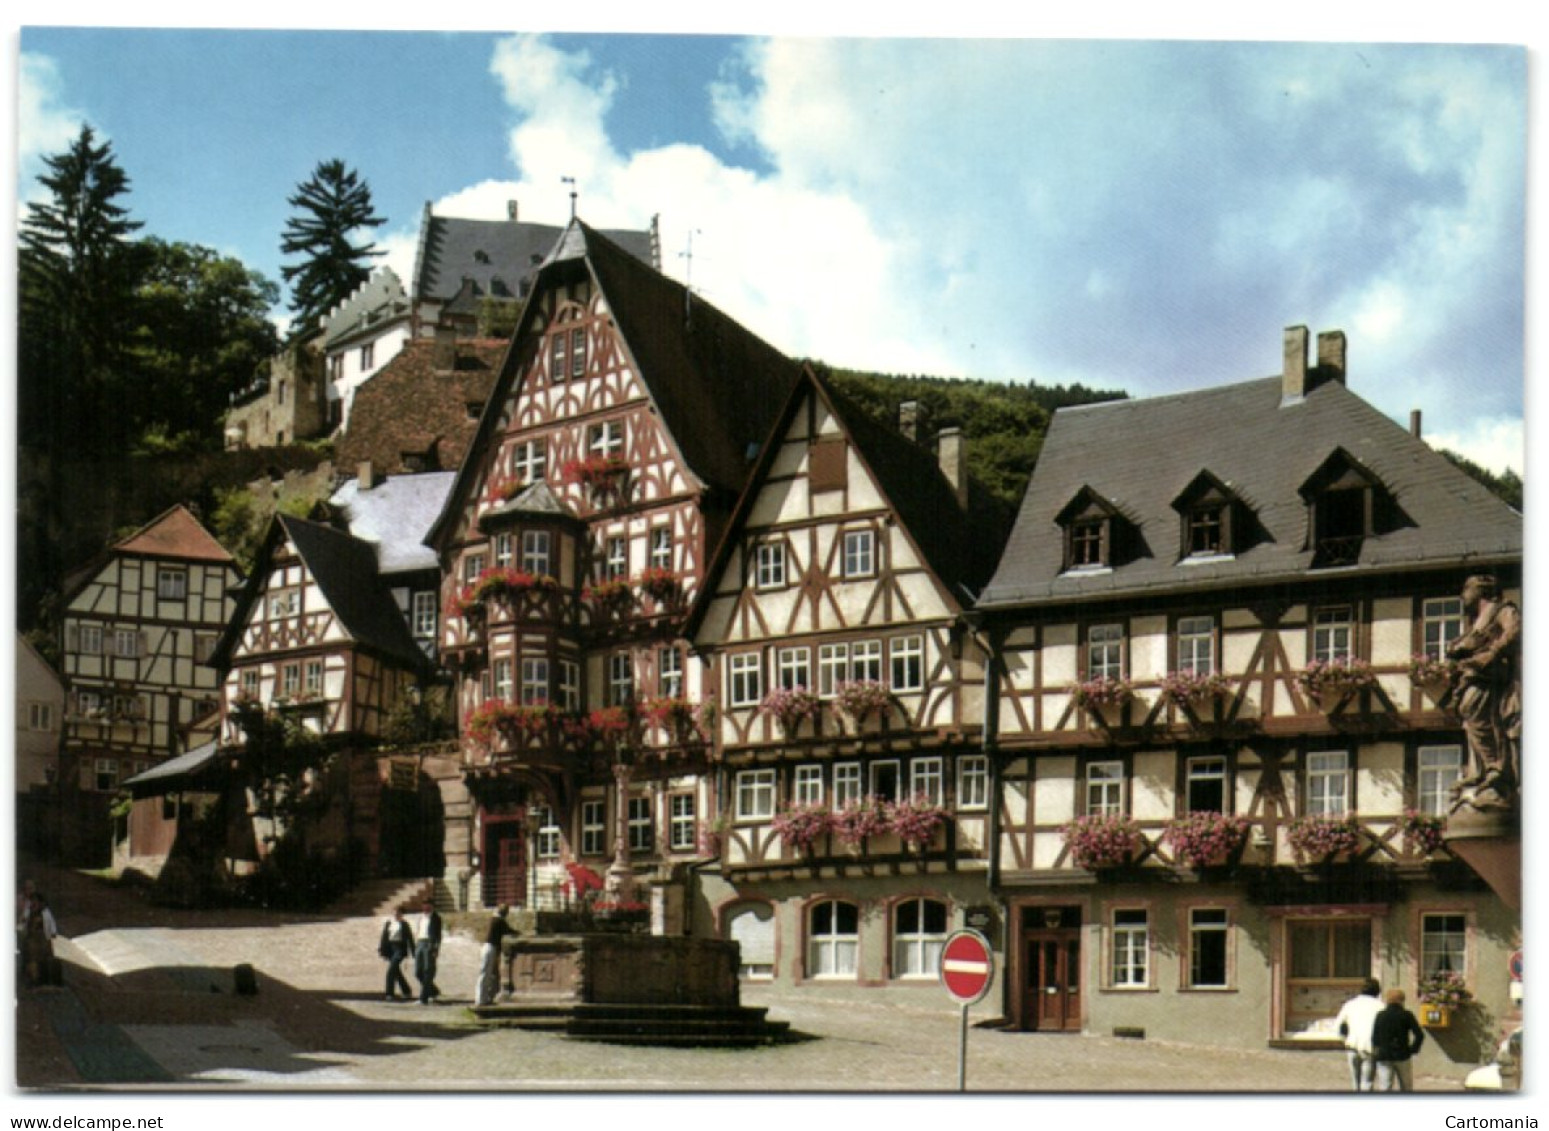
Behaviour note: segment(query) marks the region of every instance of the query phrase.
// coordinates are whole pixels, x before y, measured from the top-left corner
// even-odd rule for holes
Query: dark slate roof
[[[370,543],[323,524],[279,514],[274,519],[255,568],[237,600],[236,609],[209,662],[220,669],[229,666],[233,652],[245,628],[251,608],[261,598],[274,553],[284,538],[288,538],[350,638],[356,643],[417,670],[424,668],[428,660],[413,639],[405,619],[377,567],[376,548]]]
[[[217,778],[216,772],[222,765],[218,743],[213,740],[127,779],[121,784],[138,797],[149,796],[184,788],[199,781]]]
[[[436,554],[423,544],[422,539],[439,513],[455,477],[454,471],[436,471],[417,474],[389,476],[368,490],[360,491],[358,478],[346,481],[329,500],[330,505],[338,509],[351,535],[375,547],[378,568],[383,575],[439,568]]]
[[[728,317],[582,222],[575,220],[535,283],[535,293],[550,280],[562,280],[576,271],[589,271],[607,300],[609,310],[647,390],[692,473],[705,485],[734,500],[742,491],[756,455],[799,374],[800,366]],[[519,351],[510,349],[444,512],[426,540],[433,542],[458,513],[484,450],[493,441],[502,406],[519,374]],[[520,340],[532,325],[533,307],[529,301],[513,340]]]
[[[1326,381],[1298,403],[1282,406],[1282,381],[1274,377],[1170,396],[1060,409],[1053,419],[1001,563],[979,605],[983,607],[1293,581],[1410,568],[1443,568],[1521,560],[1522,516],[1429,447],[1337,381]],[[1311,571],[1307,507],[1299,490],[1339,448],[1381,481],[1411,524],[1364,540],[1357,566]],[[1170,504],[1206,470],[1251,508],[1265,536],[1234,558],[1179,565],[1180,517]],[[1144,544],[1143,554],[1107,572],[1062,575],[1063,532],[1054,519],[1085,485],[1135,521]]]
[[[480,521],[485,523],[508,516],[523,515],[535,515],[576,520],[575,512],[556,496],[546,481],[541,480],[526,487],[510,499],[484,512]]]
[[[526,297],[522,282],[533,277],[548,258],[566,229],[558,226],[509,220],[476,220],[436,216],[427,209],[423,219],[413,287],[415,300],[447,302],[457,296],[465,280],[471,281],[478,295],[514,299]],[[609,230],[608,237],[646,265],[652,262],[652,241],[650,231]]]

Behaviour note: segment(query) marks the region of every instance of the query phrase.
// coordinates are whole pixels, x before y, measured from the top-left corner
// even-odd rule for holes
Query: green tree
[[[300,261],[282,266],[282,277],[292,288],[293,336],[308,335],[327,311],[354,292],[369,277],[371,260],[385,253],[370,243],[358,244],[352,241],[358,232],[382,225],[385,219],[374,214],[369,186],[354,170],[348,170],[340,159],[321,161],[310,176],[286,201],[297,211],[286,224],[280,248],[284,254],[301,256]]]
[[[220,421],[233,396],[260,375],[279,348],[278,335],[267,313],[279,300],[279,287],[237,260],[201,246],[152,238],[145,241],[145,269],[137,292],[140,321],[133,340],[141,378],[138,432],[164,438],[172,447],[218,448],[221,442]]]
[[[48,191],[48,199],[30,204],[20,229],[18,339],[20,439],[23,444],[60,451],[85,443],[117,448],[131,426],[122,409],[133,387],[126,341],[135,318],[135,289],[143,263],[143,253],[130,237],[141,226],[118,200],[129,191],[130,179],[117,164],[109,142],[98,144],[92,127],[84,124],[77,139],[62,153],[45,159],[48,171],[38,179]]]

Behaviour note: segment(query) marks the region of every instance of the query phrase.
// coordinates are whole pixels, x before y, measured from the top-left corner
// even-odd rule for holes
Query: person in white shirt
[[[1359,1092],[1373,1091],[1375,1064],[1372,1036],[1376,1017],[1384,1008],[1380,996],[1380,985],[1375,979],[1367,978],[1359,993],[1344,1003],[1337,1017],[1339,1034],[1343,1038],[1347,1051],[1353,1090]]]

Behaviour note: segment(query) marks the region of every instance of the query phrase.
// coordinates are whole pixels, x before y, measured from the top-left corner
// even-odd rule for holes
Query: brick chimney
[[[1413,437],[1417,439],[1422,438],[1422,410],[1417,408],[1410,411],[1410,432]]]
[[[1346,337],[1343,331],[1335,330],[1317,334],[1317,362],[1316,385],[1331,380],[1335,380],[1342,384],[1346,383]]]
[[[1304,326],[1290,326],[1284,330],[1284,352],[1282,398],[1282,405],[1299,402],[1308,392],[1307,376],[1308,329]]]
[[[357,491],[363,491],[371,490],[376,484],[376,480],[372,461],[366,460],[358,463],[357,478]]]
[[[901,434],[912,442],[918,442],[920,415],[920,406],[918,401],[911,400],[900,403],[898,410],[898,426]]]
[[[519,216],[518,201],[513,199],[507,201],[507,219],[512,222],[517,222]]]
[[[968,481],[966,444],[960,427],[948,427],[941,430],[937,436],[937,448],[938,462],[943,474],[953,489],[960,507],[966,510],[968,503]]]

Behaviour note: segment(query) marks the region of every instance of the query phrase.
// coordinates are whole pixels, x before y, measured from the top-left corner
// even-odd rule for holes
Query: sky
[[[212,246],[278,281],[288,197],[322,159],[339,158],[365,178],[385,224],[372,234],[406,280],[424,204],[444,215],[497,219],[514,198],[524,219],[563,224],[574,177],[580,217],[597,227],[645,228],[659,215],[665,269],[789,354],[867,370],[1095,386],[1149,396],[1278,373],[1285,325],[1347,332],[1350,386],[1399,421],[1421,408],[1428,438],[1496,469],[1523,467],[1527,54],[1519,47],[1436,43],[1199,41],[263,30],[23,26],[20,33],[16,194],[23,213],[44,165],[87,122],[109,142],[133,186],[125,202],[148,234]]]

